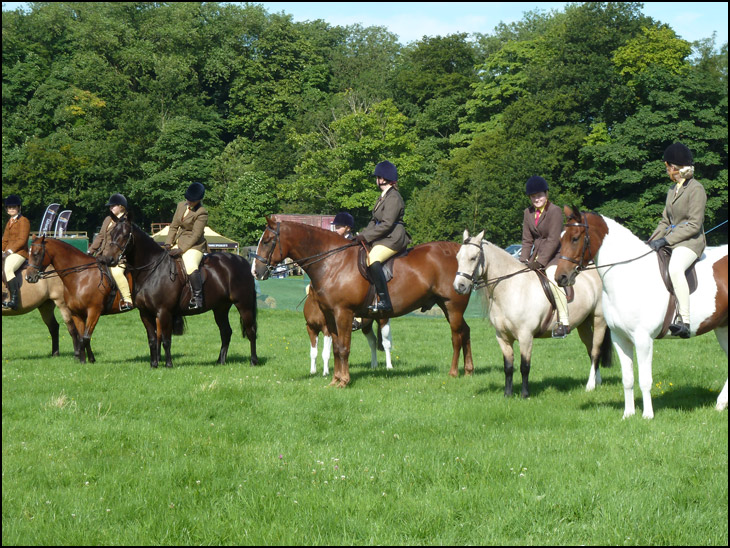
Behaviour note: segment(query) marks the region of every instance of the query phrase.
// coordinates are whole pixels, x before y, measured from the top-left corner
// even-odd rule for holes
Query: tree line
[[[463,230],[486,230],[486,238],[500,246],[519,241],[526,179],[537,173],[549,180],[551,201],[598,211],[622,222],[641,237],[648,237],[660,218],[669,184],[661,158],[663,150],[674,141],[683,141],[694,152],[697,176],[708,193],[706,229],[727,220],[728,181],[727,42],[718,47],[713,38],[688,43],[669,27],[643,14],[641,2],[593,2],[570,4],[561,11],[525,13],[519,22],[499,25],[488,33],[427,37],[404,46],[384,27],[336,26],[320,20],[295,23],[287,13],[270,13],[258,4],[118,2],[113,3],[35,2],[26,10],[3,12],[2,194],[21,193],[25,212],[36,226],[47,203],[57,202],[75,211],[71,228],[93,231],[107,214],[106,201],[116,191],[126,195],[139,225],[168,221],[190,182],[204,182],[211,227],[245,245],[256,244],[268,213],[332,214],[347,209],[363,227],[378,193],[370,173],[385,158],[398,166],[400,190],[406,201],[406,224],[415,242],[459,239]],[[707,235],[711,243],[727,242],[727,225]]]

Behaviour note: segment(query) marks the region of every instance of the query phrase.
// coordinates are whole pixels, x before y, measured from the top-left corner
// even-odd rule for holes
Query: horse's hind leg
[[[505,376],[505,382],[504,397],[511,397],[513,393],[514,353],[513,345],[514,341],[511,339],[507,340],[502,338],[498,332],[497,335],[497,340],[500,346],[503,355],[503,359]]]
[[[715,334],[718,341],[725,352],[727,358],[728,352],[728,327],[726,326],[715,329]],[[728,405],[728,380],[726,379],[724,386],[717,400],[716,409],[719,411],[726,409]]]
[[[221,342],[221,347],[217,363],[221,365],[225,364],[231,339],[232,331],[228,316],[229,308],[218,308],[214,310],[215,320],[220,332]]]
[[[590,360],[590,367],[588,380],[586,386],[586,391],[593,391],[596,387],[602,383],[599,366],[603,336],[605,335],[606,327],[594,326],[588,319],[578,326],[578,332],[581,339],[588,352]]]
[[[249,341],[250,349],[250,365],[254,366],[258,365],[258,360],[256,346],[257,331],[256,312],[255,300],[253,305],[249,307],[237,307],[238,309],[241,323],[242,335],[245,334]]]
[[[52,356],[59,356],[59,326],[54,313],[55,305],[51,300],[45,302],[39,307],[39,311],[45,324],[48,328],[52,341]]]
[[[158,334],[156,318],[144,313],[140,309],[140,317],[147,331],[148,343],[150,350],[150,365],[153,369],[158,367],[160,354],[159,355]]]

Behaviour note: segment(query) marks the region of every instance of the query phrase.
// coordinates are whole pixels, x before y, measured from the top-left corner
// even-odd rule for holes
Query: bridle
[[[127,248],[132,240],[133,238],[133,231],[130,224],[130,229],[125,242],[123,246],[119,244],[113,240],[110,242],[110,246],[113,246],[120,250],[120,252],[117,256],[115,264],[120,264],[125,256]],[[117,222],[121,224],[121,219]]]
[[[472,273],[470,274],[458,271],[456,272],[456,276],[461,276],[467,279],[476,287],[477,284],[475,284],[474,279],[477,275],[477,271],[484,263],[485,258],[483,250],[481,244],[478,244],[471,241],[466,241],[463,245],[465,246],[470,245],[479,248],[479,254],[476,265]]]
[[[269,273],[273,270],[271,258],[277,245],[279,246],[279,253],[283,256],[283,250],[281,245],[280,232],[280,222],[277,222],[275,230],[267,225],[264,232],[269,231],[274,233],[274,240],[266,258],[256,254],[251,255],[253,258],[263,263]],[[339,247],[325,251],[324,252],[303,258],[297,261],[297,265],[303,268],[310,265],[323,260],[329,256],[336,253],[360,244],[355,241]],[[289,267],[289,270],[293,270],[296,265]]]
[[[581,212],[580,222],[570,223],[564,224],[564,228],[573,227],[583,228],[584,232],[583,245],[580,256],[580,260],[578,260],[565,256],[561,254],[559,258],[568,261],[577,265],[577,270],[582,271],[587,268],[587,264],[590,260],[584,262],[586,254],[590,249],[590,241],[589,226],[585,214]]]

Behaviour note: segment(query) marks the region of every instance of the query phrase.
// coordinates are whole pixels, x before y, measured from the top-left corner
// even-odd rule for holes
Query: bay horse
[[[202,309],[189,310],[190,288],[182,263],[177,261],[149,235],[124,215],[110,232],[110,246],[102,258],[115,266],[123,257],[133,281],[133,299],[147,332],[151,367],[156,368],[161,360],[161,345],[165,351],[165,367],[172,367],[171,342],[174,326],[176,334],[182,334],[182,316],[195,315],[212,310],[220,333],[221,345],[217,363],[225,365],[232,333],[229,317],[230,306],[235,305],[239,313],[242,335],[247,336],[250,346],[250,365],[258,365],[256,349],[257,309],[255,283],[251,274],[249,263],[242,257],[228,253],[206,254],[201,265],[203,280],[204,305]]]
[[[322,311],[314,293],[309,291],[309,286],[304,305],[304,315],[307,329],[310,340],[310,375],[316,374],[316,361],[318,354],[318,337],[321,332],[323,336],[322,358],[323,364],[323,376],[327,376],[329,372],[329,362],[332,352],[332,337],[327,328],[325,317]],[[377,351],[379,346],[384,350],[386,357],[386,369],[390,371],[393,367],[391,357],[392,339],[389,318],[375,320],[368,318],[362,318],[362,324],[361,331],[366,337],[371,350],[371,368],[375,369],[378,364]],[[375,335],[374,328],[377,324],[379,338]]]
[[[59,356],[59,324],[55,316],[54,309],[58,308],[72,338],[74,349],[74,353],[78,358],[78,340],[76,328],[72,318],[72,314],[64,300],[64,285],[59,278],[50,278],[41,280],[36,284],[22,283],[25,267],[16,273],[21,283],[19,290],[19,304],[17,309],[2,308],[2,317],[22,315],[38,309],[51,337],[52,343],[52,356]],[[7,290],[5,280],[3,275],[3,300],[5,300]]]
[[[623,419],[635,415],[633,356],[636,350],[640,387],[643,399],[643,417],[650,420],[654,415],[651,397],[653,340],[661,334],[671,295],[663,283],[656,255],[647,245],[627,229],[608,217],[565,206],[564,211],[567,219],[561,241],[562,256],[555,275],[560,286],[572,285],[591,270],[578,277],[592,259],[603,282],[602,300],[607,322],[613,333],[614,345],[621,362],[625,401]],[[692,337],[713,331],[727,356],[728,352],[728,245],[718,247],[707,248],[695,267],[698,283],[696,291],[690,295],[690,330]],[[727,380],[715,404],[718,410],[726,409],[728,401],[728,384]]]
[[[257,279],[266,279],[274,266],[289,257],[307,272],[325,318],[327,328],[333,337],[334,373],[331,385],[345,387],[350,383],[349,360],[353,316],[374,317],[367,308],[370,303],[366,301],[371,285],[359,272],[358,263],[359,244],[349,241],[333,231],[289,221],[277,221],[275,216],[268,216],[266,227],[259,241],[252,271]],[[393,309],[392,313],[377,318],[401,316],[419,308],[425,310],[437,304],[444,313],[451,328],[453,353],[449,375],[458,376],[459,354],[463,351],[465,373],[471,375],[473,371],[469,326],[463,319],[470,296],[456,293],[451,284],[456,268],[456,255],[458,244],[451,242],[430,242],[413,247],[408,253],[393,260],[393,279],[388,283]]]
[[[533,338],[549,338],[557,320],[554,310],[547,298],[537,274],[527,268],[514,257],[502,249],[483,239],[484,231],[472,238],[466,230],[463,235],[463,243],[457,255],[458,269],[453,281],[454,289],[460,293],[469,293],[479,279],[488,309],[489,318],[496,331],[496,337],[503,355],[505,378],[504,397],[513,396],[514,342],[519,341],[522,384],[521,397],[529,397],[528,380],[531,366]],[[611,334],[606,325],[601,304],[601,281],[596,273],[584,277],[575,289],[575,297],[568,305],[571,328],[576,328],[590,358],[590,370],[586,390],[591,392],[601,381],[599,365],[606,367],[611,366]]]
[[[29,264],[26,270],[26,280],[32,284],[38,283],[42,279],[59,278],[64,286],[63,299],[71,313],[76,333],[75,354],[81,363],[85,363],[87,358],[89,362],[94,363],[95,359],[91,346],[92,335],[101,315],[119,313],[119,292],[111,292],[115,286],[107,269],[104,265],[77,248],[65,242],[44,236],[34,238],[29,253]],[[54,271],[44,271],[53,263]]]

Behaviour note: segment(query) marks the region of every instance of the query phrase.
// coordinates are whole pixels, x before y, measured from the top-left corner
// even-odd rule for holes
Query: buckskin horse
[[[267,225],[259,241],[252,271],[257,279],[266,279],[274,266],[289,257],[307,272],[325,317],[328,330],[333,337],[334,373],[331,385],[345,387],[350,383],[349,360],[353,316],[373,317],[368,309],[371,285],[358,270],[358,254],[362,247],[331,231],[290,221],[277,221],[274,215],[267,219]],[[456,269],[456,255],[458,244],[451,242],[430,242],[413,247],[405,254],[393,259],[393,279],[388,284],[394,311],[386,317],[400,316],[417,309],[428,309],[435,305],[440,307],[451,327],[453,353],[450,374],[457,377],[460,351],[464,353],[464,368],[466,375],[473,372],[469,325],[463,320],[470,295],[459,295],[453,289],[452,282]]]
[[[165,350],[165,367],[172,367],[171,342],[174,325],[176,334],[182,334],[182,316],[198,314],[212,310],[220,333],[221,346],[217,363],[225,365],[232,333],[229,318],[230,306],[235,305],[239,313],[242,333],[246,335],[250,344],[250,362],[251,366],[259,364],[256,352],[257,309],[255,283],[250,271],[250,264],[242,257],[228,253],[207,254],[200,266],[203,279],[204,305],[202,309],[188,310],[191,290],[181,263],[177,261],[151,237],[124,215],[110,233],[111,244],[108,251],[102,258],[115,266],[123,256],[133,281],[133,299],[147,332],[152,367],[157,368],[161,357],[161,345]]]
[[[74,353],[78,358],[78,340],[76,328],[73,321],[71,312],[64,301],[64,286],[60,278],[50,278],[41,280],[36,284],[22,283],[25,273],[23,268],[16,273],[21,283],[19,291],[19,304],[17,309],[2,308],[2,316],[13,316],[25,314],[33,310],[38,309],[51,337],[52,343],[52,356],[59,356],[59,325],[56,319],[54,311],[57,306],[72,338],[74,349]],[[4,275],[3,278],[3,300],[5,300],[6,289]]]
[[[627,229],[608,217],[565,206],[564,211],[567,219],[561,241],[561,258],[555,275],[559,285],[566,286],[574,284],[579,273],[589,267],[589,261],[593,260],[603,283],[603,305],[608,325],[612,330],[614,345],[621,362],[625,401],[623,418],[635,415],[633,356],[636,350],[640,387],[643,399],[643,418],[651,419],[654,415],[651,397],[653,340],[663,335],[671,295],[663,282],[656,254],[642,241]],[[690,295],[690,330],[692,337],[713,331],[727,356],[728,352],[728,245],[712,248],[708,247],[696,265],[697,290]],[[728,401],[728,384],[727,379],[715,405],[718,410],[726,409]]]
[[[26,280],[31,283],[37,283],[41,278],[48,279],[58,276],[64,285],[64,301],[70,312],[76,331],[75,356],[83,363],[96,361],[91,346],[92,335],[101,315],[119,313],[119,291],[113,291],[115,286],[106,267],[77,248],[64,242],[44,235],[33,239],[29,255],[29,264],[26,270]],[[52,263],[55,269],[51,271],[45,271]]]
[[[463,236],[463,243],[457,255],[458,270],[453,281],[456,292],[467,293],[472,290],[472,284],[480,280],[488,307],[490,321],[495,328],[497,341],[503,353],[505,378],[505,397],[511,396],[513,389],[514,353],[513,342],[518,341],[521,355],[522,397],[529,397],[528,379],[531,366],[533,339],[549,337],[556,321],[554,310],[546,295],[538,276],[505,251],[483,239],[484,231],[472,238],[466,230]],[[591,363],[586,391],[592,391],[601,381],[599,365],[611,366],[611,335],[603,315],[601,303],[601,283],[597,274],[593,273],[580,280],[576,287],[574,300],[568,305],[571,327],[577,328],[580,337],[588,352]]]

